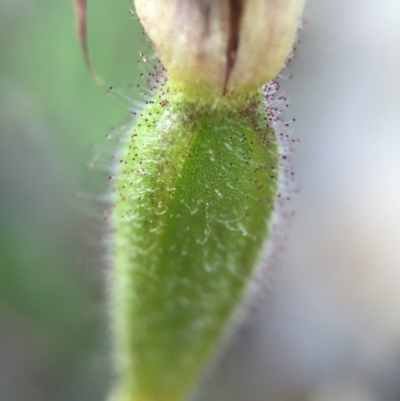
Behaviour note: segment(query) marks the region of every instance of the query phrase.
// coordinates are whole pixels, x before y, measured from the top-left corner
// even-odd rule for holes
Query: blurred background
[[[270,289],[235,339],[204,387],[202,401],[400,401],[400,49],[400,3],[396,0],[375,1],[371,0],[308,0],[306,15],[309,22],[297,57],[289,71],[295,78],[282,83],[292,101],[287,117],[296,117],[295,136],[302,140],[292,158],[301,192],[291,201],[296,213]],[[93,194],[101,194],[106,185],[105,172],[91,166],[104,149],[113,149],[106,137],[110,129],[123,123],[129,113],[117,93],[106,94],[110,84],[128,94],[132,101],[141,99],[130,86],[139,82],[138,52],[145,47],[140,26],[129,14],[129,0],[88,1],[89,43],[92,61],[105,85],[96,87],[88,78],[76,38],[72,1],[28,0],[0,0],[0,401],[104,401],[112,379],[103,287],[105,274],[100,242],[101,224],[95,223],[101,207]]]

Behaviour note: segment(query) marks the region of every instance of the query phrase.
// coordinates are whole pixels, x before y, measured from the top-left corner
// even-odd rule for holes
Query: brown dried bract
[[[85,64],[89,72],[91,77],[95,83],[100,84],[101,82],[97,76],[91,64],[89,54],[87,42],[87,12],[86,14],[87,8],[86,0],[73,0],[74,3],[76,23],[78,36],[83,54]]]

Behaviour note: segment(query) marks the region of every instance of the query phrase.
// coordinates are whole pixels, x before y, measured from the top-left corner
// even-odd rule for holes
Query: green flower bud
[[[117,158],[118,164],[110,177],[114,191],[114,199],[110,214],[113,230],[111,240],[110,315],[113,326],[118,383],[112,396],[111,401],[184,401],[191,395],[242,314],[244,301],[249,294],[257,270],[261,266],[282,179],[282,151],[279,145],[281,117],[273,98],[277,83],[273,81],[261,91],[257,89],[278,74],[292,46],[303,1],[285,0],[135,0],[138,15],[153,42],[167,72],[156,71],[154,95],[129,129]]]

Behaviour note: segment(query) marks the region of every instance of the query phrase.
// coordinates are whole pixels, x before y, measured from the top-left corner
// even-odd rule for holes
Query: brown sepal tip
[[[91,64],[88,47],[87,40],[87,7],[86,0],[73,0],[74,4],[75,12],[75,17],[78,36],[84,59],[85,64],[88,71],[92,79],[95,83],[99,85],[102,83],[96,74]]]

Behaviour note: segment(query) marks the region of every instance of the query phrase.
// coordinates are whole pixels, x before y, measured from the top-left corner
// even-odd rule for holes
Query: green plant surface
[[[119,166],[111,178],[116,191],[112,213],[112,221],[114,227],[112,257],[114,268],[112,273],[111,310],[117,345],[117,362],[121,371],[122,386],[127,393],[120,399],[132,401],[173,401],[183,399],[192,388],[229,331],[240,309],[240,305],[260,257],[264,241],[268,232],[278,187],[277,176],[279,157],[275,134],[266,123],[265,107],[259,94],[243,99],[213,99],[211,104],[191,99],[163,88],[126,133],[126,139],[117,162]]]

